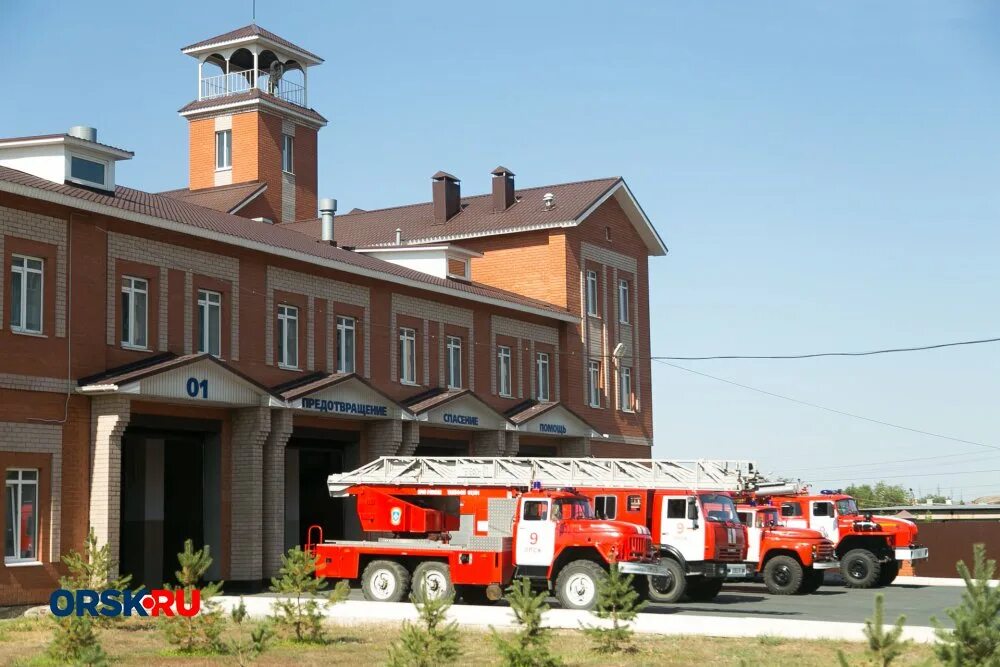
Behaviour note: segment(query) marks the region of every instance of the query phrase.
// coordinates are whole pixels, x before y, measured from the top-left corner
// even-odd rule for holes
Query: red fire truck
[[[404,601],[411,588],[431,596],[458,594],[465,602],[482,603],[501,598],[503,588],[515,578],[528,577],[540,587],[552,590],[564,608],[591,609],[596,603],[598,585],[612,560],[626,573],[669,578],[670,574],[655,555],[649,530],[627,522],[596,519],[590,501],[572,488],[573,459],[544,460],[499,458],[384,457],[349,473],[330,475],[328,482],[331,497],[354,496],[359,519],[368,539],[357,541],[323,540],[321,527],[311,526],[306,549],[317,557],[317,574],[326,578],[360,580],[365,599],[377,601]]]

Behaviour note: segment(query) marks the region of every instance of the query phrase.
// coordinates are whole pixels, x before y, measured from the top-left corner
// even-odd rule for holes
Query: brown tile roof
[[[202,361],[209,361],[219,366],[265,393],[270,394],[270,390],[255,380],[209,354],[205,353],[178,356],[170,352],[156,355],[137,362],[114,368],[98,374],[85,377],[78,380],[78,385],[82,387],[90,385],[118,385],[139,380],[177,368],[186,366]]]
[[[160,195],[195,204],[218,211],[229,213],[266,189],[267,184],[259,182],[242,183],[191,190],[185,188],[161,192]]]
[[[598,432],[595,428],[579,415],[562,402],[537,402],[532,399],[521,403],[505,413],[505,417],[510,421],[516,425],[523,424],[531,419],[546,413],[558,407],[563,409],[584,424],[593,431]]]
[[[461,396],[472,393],[467,389],[454,389],[448,390],[438,389],[434,389],[427,392],[422,393],[403,401],[403,405],[411,412],[415,414],[421,413],[443,404],[451,401]]]
[[[178,113],[182,114],[226,105],[259,100],[270,103],[288,110],[302,114],[313,119],[317,122],[325,124],[328,120],[313,109],[299,106],[264,92],[256,88],[247,91],[216,97],[194,101],[179,109]]]
[[[72,206],[77,202],[85,206],[109,207],[108,215],[150,216],[156,220],[155,224],[231,244],[236,244],[266,252],[298,255],[300,259],[336,269],[412,286],[479,301],[487,300],[516,309],[523,309],[569,321],[573,318],[569,312],[547,303],[476,283],[439,278],[364,255],[319,242],[284,226],[255,221],[166,196],[117,186],[114,195],[66,184],[60,184],[10,168],[0,167],[0,190]]]
[[[196,49],[222,43],[258,36],[280,45],[299,51],[319,61],[323,60],[322,58],[287,40],[255,24],[251,24],[196,43],[182,48],[182,52],[187,50]]]
[[[367,247],[381,245],[395,245],[395,229],[401,228],[403,240],[411,243],[446,240],[450,237],[480,236],[505,230],[521,230],[575,220],[620,181],[620,177],[601,179],[523,189],[515,191],[516,203],[503,212],[494,212],[491,194],[462,197],[460,212],[443,224],[435,220],[432,202],[368,211],[354,210],[336,218],[337,242],[344,246]],[[319,238],[321,222],[317,219],[283,225],[313,238]],[[549,191],[555,195],[556,207],[548,212],[543,208],[542,196]]]

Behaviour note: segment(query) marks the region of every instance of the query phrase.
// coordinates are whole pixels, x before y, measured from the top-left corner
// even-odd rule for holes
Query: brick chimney
[[[461,211],[460,181],[457,177],[439,170],[432,178],[433,207],[435,223],[442,224]]]
[[[493,176],[492,183],[492,195],[493,209],[495,213],[503,212],[515,203],[514,173],[503,166],[499,166],[491,172]]]

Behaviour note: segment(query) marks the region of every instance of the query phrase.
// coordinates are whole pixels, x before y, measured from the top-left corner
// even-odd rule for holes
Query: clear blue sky
[[[310,104],[331,120],[320,136],[320,195],[338,197],[342,207],[378,207],[428,199],[431,174],[442,168],[459,176],[467,193],[483,192],[497,163],[513,168],[522,186],[623,174],[672,251],[651,261],[653,354],[780,353],[866,349],[1000,335],[1000,120],[1000,5],[987,2],[582,2],[258,2],[258,23],[327,58],[310,76]],[[102,140],[136,151],[136,158],[120,168],[119,181],[151,191],[186,185],[187,127],[175,111],[196,95],[196,64],[178,48],[250,22],[250,1],[49,3],[1,0],[0,40],[7,52],[0,116],[0,136],[55,132],[80,123],[98,126]],[[656,456],[746,457],[827,486],[885,478],[921,490],[961,491],[967,499],[999,490],[1000,451],[924,436],[815,410],[657,364],[654,370]],[[689,362],[688,368],[841,410],[1000,447],[1000,344],[862,359]],[[963,456],[880,466],[879,461],[967,453]]]

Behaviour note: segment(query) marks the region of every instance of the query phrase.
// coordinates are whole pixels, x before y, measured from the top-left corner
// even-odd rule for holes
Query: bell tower
[[[238,212],[240,216],[265,219],[276,224],[314,218],[317,214],[317,133],[328,121],[308,105],[308,69],[323,62],[321,58],[257,25],[253,24],[182,48],[182,52],[198,61],[198,97],[178,112],[189,121],[189,190],[193,192],[239,184],[260,184],[266,188]]]

